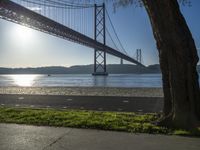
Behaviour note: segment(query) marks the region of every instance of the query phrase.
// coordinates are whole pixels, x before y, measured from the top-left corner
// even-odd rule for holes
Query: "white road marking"
[[[6,104],[1,104],[1,106],[4,106]]]
[[[29,106],[32,107],[36,107],[33,105]]]
[[[23,100],[25,98],[23,97],[18,97],[18,100]]]
[[[17,104],[14,106],[18,107],[21,105]]]
[[[129,101],[128,100],[124,100],[123,103],[129,103]]]
[[[68,101],[72,101],[72,99],[70,98],[68,99],[66,100]]]
[[[118,108],[118,111],[122,111],[124,109]]]
[[[46,108],[50,108],[50,106],[46,106]]]
[[[98,110],[103,110],[103,108],[98,108]]]
[[[141,112],[144,110],[140,109],[137,111]]]

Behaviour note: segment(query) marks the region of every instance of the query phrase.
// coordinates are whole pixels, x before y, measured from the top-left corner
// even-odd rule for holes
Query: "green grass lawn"
[[[153,124],[158,118],[158,114],[141,114],[133,113],[111,112],[85,111],[83,110],[65,110],[45,109],[41,109],[19,108],[12,108],[0,107],[0,123],[12,123],[23,124],[43,126],[54,126],[65,127],[82,128],[99,129],[106,130],[121,131],[137,133],[150,133],[154,134],[185,135],[193,135],[200,136],[200,128],[191,131],[175,130],[157,126]]]

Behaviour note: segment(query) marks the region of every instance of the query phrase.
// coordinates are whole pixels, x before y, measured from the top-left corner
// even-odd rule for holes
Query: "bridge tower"
[[[95,20],[94,27],[94,39],[99,42],[104,43],[102,44],[106,45],[106,40],[105,17],[105,4],[103,3],[104,4],[100,5],[95,4],[94,7],[94,22]],[[106,70],[106,53],[105,51],[101,51],[97,49],[95,49],[94,52],[94,71],[93,75],[108,75],[107,71]]]
[[[142,50],[141,49],[137,49],[136,52],[136,60],[141,63],[142,63]]]
[[[121,57],[120,61],[120,64],[123,65],[123,59]]]

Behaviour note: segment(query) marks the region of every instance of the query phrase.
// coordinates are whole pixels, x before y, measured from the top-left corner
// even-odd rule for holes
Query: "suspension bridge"
[[[135,59],[128,55],[121,42],[118,36],[104,3],[102,4],[78,3],[70,1],[60,0],[0,0],[0,18],[5,20],[29,27],[36,30],[73,42],[89,47],[94,49],[94,71],[93,75],[107,75],[106,66],[106,53],[112,55],[140,66],[144,66],[139,59]]]

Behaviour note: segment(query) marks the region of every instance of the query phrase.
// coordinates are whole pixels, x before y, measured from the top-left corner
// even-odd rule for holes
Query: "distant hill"
[[[0,68],[0,74],[91,74],[93,71],[93,65],[82,65],[78,66],[64,67],[57,66],[47,67],[29,68]],[[107,64],[107,69],[108,73],[113,74],[121,74],[140,73],[160,73],[160,67],[158,64],[147,66],[149,67],[142,67],[134,65],[128,64],[118,65],[120,64],[109,64],[108,66]],[[197,67],[197,68],[200,73],[200,66]]]

